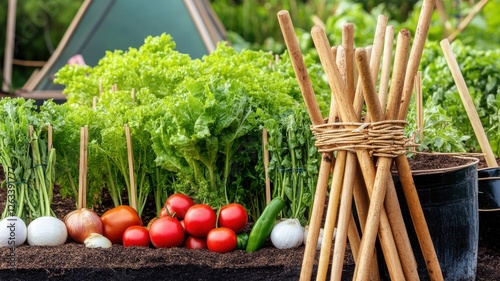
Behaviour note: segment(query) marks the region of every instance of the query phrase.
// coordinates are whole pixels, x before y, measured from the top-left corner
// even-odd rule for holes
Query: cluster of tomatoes
[[[113,243],[122,243],[125,247],[134,246],[147,246],[152,245],[157,248],[179,247],[183,246],[190,249],[200,249],[207,248],[212,251],[223,253],[237,249],[237,233],[241,232],[248,222],[248,214],[242,205],[233,203],[222,206],[217,213],[212,207],[206,204],[196,204],[190,197],[183,194],[173,194],[166,200],[165,207],[161,210],[160,217],[154,219],[144,228],[139,216],[134,217],[130,209],[135,210],[127,206],[121,206],[121,210],[112,209],[101,216],[103,224],[103,234]]]

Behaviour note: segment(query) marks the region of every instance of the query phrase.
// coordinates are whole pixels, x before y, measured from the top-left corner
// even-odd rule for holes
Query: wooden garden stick
[[[320,58],[322,64],[336,99],[341,116],[344,122],[356,122],[356,114],[346,95],[341,93],[345,93],[345,87],[339,73],[337,66],[334,64],[329,51],[329,44],[324,31],[320,27],[316,26],[312,28],[311,34]],[[375,170],[374,165],[368,151],[364,150],[356,150],[359,162],[362,168],[363,174],[367,187],[373,186],[373,182],[375,177]],[[388,228],[384,228],[385,234],[383,237],[388,237],[392,238],[392,233],[388,224]],[[347,126],[351,129],[357,129],[352,126]]]
[[[134,171],[133,160],[133,156],[132,143],[131,138],[130,129],[126,123],[125,126],[124,124],[125,129],[127,148],[128,162],[129,172],[130,188],[130,192],[129,196],[130,206],[136,210],[137,210],[137,194],[135,180]]]
[[[83,201],[82,208],[86,208],[87,206],[86,202],[87,196],[86,198],[87,192],[87,180],[88,160],[88,125],[84,125],[84,148],[85,146],[84,153],[84,157],[83,176],[83,185],[82,183],[83,189],[83,193],[82,191],[83,197]]]
[[[396,229],[391,230],[396,234],[394,238],[396,243],[404,253],[411,252],[411,246],[406,231],[401,213],[399,209],[400,207],[396,196],[391,196],[390,200],[386,199],[386,205],[388,200],[390,202],[389,206],[393,206],[396,211],[386,212],[390,215],[389,219]],[[370,58],[370,70],[373,81],[376,81],[379,68],[381,54],[383,47],[384,36],[387,31],[387,17],[381,15],[378,20],[377,29],[375,36],[373,51],[373,55]],[[414,260],[414,256],[406,254],[404,262],[402,265],[405,272],[409,275],[416,267],[416,262],[410,262]],[[384,252],[389,252],[394,251],[392,240],[388,238],[382,247],[385,247]],[[355,109],[358,114],[361,110],[363,101],[361,97],[355,105]],[[388,223],[386,215],[382,213],[382,227],[385,228]],[[359,86],[361,80],[358,80],[358,86],[357,91],[362,91],[362,87]],[[391,36],[390,45],[392,50],[393,33],[391,31]],[[407,56],[407,52],[403,55]],[[384,238],[383,234],[380,235]],[[360,96],[356,96],[357,99]],[[397,264],[397,261],[393,262]]]
[[[267,129],[263,127],[263,157],[264,161],[265,181],[265,186],[266,206],[271,200],[271,191],[269,173],[269,152],[267,148],[268,142],[268,136]]]
[[[423,255],[431,280],[443,280],[442,273],[423,212],[413,179],[406,155],[401,155],[396,158],[396,163],[398,170],[400,180],[408,207],[410,213]],[[405,120],[408,112],[415,76],[417,72],[431,20],[434,7],[434,0],[424,0],[417,25],[416,32],[407,67],[403,89],[403,94],[398,119]]]
[[[365,225],[368,211],[369,203],[369,199],[366,188],[364,182],[362,178],[362,174],[360,170],[358,164],[357,175],[354,181],[354,187],[353,194],[356,204],[356,209],[358,216],[359,223],[361,227],[361,232],[362,234]],[[357,261],[359,257],[359,251],[361,239],[358,232],[358,237],[353,237],[352,228],[356,228],[356,232],[358,230],[352,213],[352,218],[349,224],[349,231],[348,233],[349,241],[354,260]],[[374,249],[374,254],[372,259],[371,272],[371,276],[370,280],[380,280],[380,274],[376,252]],[[384,225],[383,220],[381,220],[381,225]]]
[[[79,179],[78,186],[79,184],[78,193],[78,198],[77,209],[79,209],[83,208],[83,201],[82,203],[83,197],[82,193],[83,191],[82,185],[83,181],[83,176],[84,156],[84,136],[85,132],[83,127],[81,127],[80,132],[80,149],[79,170]]]
[[[335,161],[335,165],[333,168],[333,172],[332,181],[330,189],[330,193],[326,215],[323,235],[316,280],[326,280],[329,264],[330,255],[332,246],[332,241],[336,223],[342,186],[344,181],[344,173],[347,153],[344,151],[338,151]],[[338,113],[335,104],[335,99],[332,97],[329,116],[335,116],[332,118],[336,118]],[[343,46],[336,48],[332,47],[331,50],[332,57],[337,60],[338,49],[339,50],[343,51]],[[344,59],[343,63],[341,63],[345,72],[345,52],[340,60]],[[331,122],[335,122],[335,119],[329,120]]]
[[[468,116],[483,153],[485,153],[485,157],[488,167],[498,167],[494,154],[490,145],[478,114],[460,69],[457,61],[452,51],[449,41],[445,39],[440,42],[447,62],[453,77],[462,101],[466,110]]]
[[[377,81],[380,65],[380,59],[383,51],[384,45],[385,30],[387,26],[388,18],[389,17],[381,15],[378,17],[377,24],[375,34],[373,47],[370,48],[370,53],[372,49],[374,53],[369,55],[372,80]],[[361,79],[358,79],[357,84],[356,91],[361,93],[356,93],[354,103],[354,108],[356,113],[360,115],[363,107],[364,100],[364,96],[362,93]],[[369,118],[368,116],[364,118]]]
[[[337,227],[337,235],[336,235],[334,251],[332,257],[331,280],[341,280],[343,266],[346,246],[346,242],[350,228],[349,221],[352,216],[352,209],[353,191],[355,184],[355,180],[357,175],[357,159],[355,154],[351,152],[340,151],[336,154],[338,155],[342,154],[345,162],[343,183],[341,194]],[[347,83],[346,66],[346,57],[342,45],[339,48],[339,57],[336,58],[337,65],[344,82]],[[332,220],[329,216],[328,211],[325,225],[325,230],[327,227],[331,220],[335,225],[336,213]],[[328,210],[329,212],[332,208],[336,209],[338,205],[338,201],[336,205],[332,205],[329,203]],[[320,276],[319,273],[317,280],[324,280],[326,277],[326,271],[324,276]],[[374,266],[371,270],[378,270],[378,265],[374,259]],[[379,278],[378,272],[373,272],[372,276],[375,278]],[[321,255],[325,252],[330,253],[330,250],[323,250],[322,248]],[[351,242],[359,243],[359,234],[356,240]],[[356,96],[362,94],[360,91],[355,91]],[[332,238],[323,236],[323,242],[327,239]],[[366,202],[366,206],[361,206],[364,208],[368,208],[368,202]],[[355,245],[356,252],[359,248],[359,245]],[[319,269],[322,264],[320,259]],[[333,232],[334,224],[331,227]],[[338,163],[339,159],[338,157],[336,163]],[[357,119],[360,119],[360,114]],[[324,263],[328,265],[325,261]]]
[[[332,185],[330,189],[330,193],[326,215],[323,236],[322,245],[320,253],[320,257],[318,263],[318,267],[316,280],[326,280],[327,275],[332,244],[333,233],[334,233],[337,217],[341,191],[343,187],[344,179],[344,171],[346,167],[346,159],[347,153],[344,151],[338,151],[335,162],[335,166],[333,170]]]
[[[369,277],[372,254],[375,247],[375,242],[379,228],[381,214],[384,204],[388,182],[392,180],[390,170],[392,163],[392,158],[386,157],[380,157],[377,164],[377,168],[373,188],[370,199],[371,199],[368,213],[367,222],[361,241],[358,263],[356,265],[355,280],[367,280]],[[357,49],[355,55],[364,95],[369,114],[372,120],[376,122],[385,120],[383,112],[376,94],[375,86],[370,73],[369,65],[366,53],[363,49]],[[406,280],[402,268],[397,268],[395,265],[391,274],[391,279],[396,280]],[[399,257],[397,251],[389,256],[385,255],[386,260],[390,260],[396,264]],[[388,116],[395,115],[393,108],[388,108],[387,112]],[[392,266],[389,262],[387,266]]]
[[[414,84],[414,79],[417,72],[428,32],[433,11],[435,0],[424,0],[422,6],[416,30],[415,36],[409,58],[406,72],[401,104],[400,107],[398,117],[399,120],[406,120]]]
[[[392,229],[394,238],[398,247],[398,252],[405,276],[407,280],[419,280],[417,269],[417,265],[406,229],[394,184],[391,179],[387,187],[385,201],[385,207]],[[405,77],[407,65],[411,33],[406,30],[401,30],[398,35],[393,72],[390,89],[388,107],[385,117],[386,120],[395,120],[397,119]]]
[[[322,153],[320,167],[311,216],[308,235],[306,241],[302,266],[301,271],[300,280],[310,280],[314,264],[314,260],[324,207],[327,186],[329,181],[333,158],[332,153]],[[277,13],[279,22],[298,82],[305,103],[311,120],[312,124],[316,125],[324,123],[317,101],[315,97],[313,88],[306,69],[290,17],[288,11],[284,10]]]
[[[384,48],[383,54],[383,58],[381,76],[379,88],[379,97],[381,106],[385,111],[387,100],[388,88],[390,75],[391,73],[392,59],[394,35],[394,26],[387,26],[386,28]]]
[[[348,96],[353,100],[356,90],[354,80],[354,25],[351,23],[345,23],[342,28],[342,46],[344,50],[345,58],[345,83]]]
[[[341,195],[339,216],[337,226],[337,232],[335,241],[335,245],[333,253],[332,261],[331,280],[341,280],[347,237],[349,224],[349,220],[352,214],[352,205],[354,184],[353,184],[356,173],[357,159],[355,154],[351,152],[348,152],[342,151],[347,154],[342,191]],[[329,206],[330,209],[332,206]]]
[[[87,163],[86,159],[87,153],[86,154],[87,147],[86,140],[88,139],[86,135],[87,135],[88,126],[83,126],[85,127],[81,127],[80,134],[80,148],[79,171],[79,181],[78,198],[77,209],[86,208],[86,167]]]

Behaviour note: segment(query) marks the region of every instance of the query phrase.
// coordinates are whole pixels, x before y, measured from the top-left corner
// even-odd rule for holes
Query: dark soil
[[[0,248],[0,280],[41,280],[45,279],[66,280],[153,280],[231,280],[298,280],[301,269],[304,247],[291,250],[276,250],[268,241],[264,248],[254,253],[247,253],[239,249],[223,255],[205,250],[190,250],[182,248],[164,249],[142,248],[135,247],[125,248],[118,244],[109,249],[87,249],[84,245],[75,243],[68,239],[68,243],[58,247],[32,247],[24,244],[14,250],[15,262],[8,259],[11,249]],[[480,233],[477,272],[477,280],[500,280],[500,244],[497,238],[500,231],[498,224],[500,217],[499,212],[480,212]],[[59,219],[76,207],[73,199],[62,199],[57,193],[52,206]],[[350,280],[354,267],[352,256],[348,247],[345,258],[343,280]],[[418,162],[426,164],[430,162],[428,158],[418,156],[419,161],[410,161],[413,170],[420,168]],[[104,204],[95,210],[100,214],[110,207]],[[447,165],[453,164],[447,156],[442,164]],[[5,195],[3,189],[0,195],[0,202],[4,202]],[[483,160],[478,167],[485,167]],[[152,217],[152,211],[144,216]]]

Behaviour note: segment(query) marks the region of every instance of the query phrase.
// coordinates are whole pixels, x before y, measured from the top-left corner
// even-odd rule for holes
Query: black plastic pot
[[[478,193],[479,211],[500,211],[500,168],[494,167],[495,168],[478,169]]]
[[[421,171],[411,171],[434,246],[445,280],[475,280],[477,263],[479,232],[478,189],[477,159],[469,158],[471,163],[461,166],[452,168]],[[421,280],[430,280],[406,203],[400,181],[398,176],[393,176],[406,226],[412,245],[418,265],[418,269]]]

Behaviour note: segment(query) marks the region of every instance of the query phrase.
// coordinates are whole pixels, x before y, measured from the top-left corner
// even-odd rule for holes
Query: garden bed
[[[83,245],[69,241],[60,247],[32,247],[25,245],[16,248],[15,253],[16,262],[12,263],[7,260],[10,250],[5,248],[0,249],[1,260],[0,265],[0,280],[40,280],[44,279],[65,280],[133,280],[147,278],[193,280],[298,280],[300,273],[304,248],[303,246],[292,250],[278,250],[267,243],[264,248],[254,253],[247,253],[239,249],[223,255],[205,250],[190,250],[182,248],[163,249],[143,248],[134,247],[126,248],[120,245],[115,245],[108,249],[88,249]],[[500,228],[497,223],[500,216],[497,212],[482,212],[480,216],[480,233],[477,274],[477,280],[493,280],[500,279],[500,244],[497,239]],[[61,199],[57,193],[52,207],[60,219],[67,213],[75,208],[74,200],[68,199]],[[352,275],[354,264],[348,247],[344,264],[344,271],[343,278],[348,281]],[[101,214],[106,208],[102,206],[96,210]],[[6,196],[2,193],[2,199]]]

